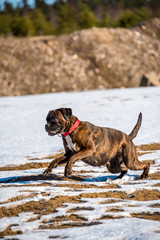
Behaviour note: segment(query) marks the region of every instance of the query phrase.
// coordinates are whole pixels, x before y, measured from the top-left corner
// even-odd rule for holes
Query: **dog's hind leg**
[[[121,178],[127,173],[128,169],[124,166],[121,165],[123,162],[122,154],[118,152],[115,157],[113,157],[108,163],[107,161],[107,166],[106,164],[108,170],[112,173],[120,173],[120,175],[116,177],[116,179],[119,178]]]
[[[135,144],[134,146],[133,142],[131,148],[129,148],[125,151],[124,152],[124,157],[123,159],[126,166],[128,168],[132,170],[143,170],[143,172],[140,177],[140,179],[142,179],[148,177],[149,170],[150,168],[150,164],[148,163],[144,163],[139,161],[137,156]]]
[[[143,172],[140,177],[140,179],[143,179],[148,177],[149,170],[150,168],[150,164],[148,163],[143,163],[138,160],[137,156],[134,157],[135,160],[131,163],[130,162],[126,164],[127,167],[132,170],[143,170]]]

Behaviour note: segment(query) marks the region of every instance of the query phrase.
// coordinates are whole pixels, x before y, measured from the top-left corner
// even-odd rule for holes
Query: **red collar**
[[[73,125],[69,131],[70,132],[66,132],[63,134],[61,135],[65,137],[66,136],[73,132],[78,126],[80,124],[80,120],[78,118],[77,120],[74,125]]]

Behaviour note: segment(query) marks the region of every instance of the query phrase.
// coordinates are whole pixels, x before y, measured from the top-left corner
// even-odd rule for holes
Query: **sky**
[[[23,3],[22,2],[22,0],[0,0],[0,8],[3,8],[4,4],[4,2],[9,2],[10,3],[15,7],[19,4]],[[27,0],[27,1],[30,6],[34,6],[34,4],[35,0]],[[45,2],[49,3],[47,4],[51,4],[56,1],[54,0],[45,0]]]

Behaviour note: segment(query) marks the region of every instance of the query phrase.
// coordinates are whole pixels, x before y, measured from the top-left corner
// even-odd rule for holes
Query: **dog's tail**
[[[140,112],[137,123],[136,124],[132,131],[129,135],[131,139],[134,139],[137,135],[139,129],[141,125],[142,119],[142,113]]]

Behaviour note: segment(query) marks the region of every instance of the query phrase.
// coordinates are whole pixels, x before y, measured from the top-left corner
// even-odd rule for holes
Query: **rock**
[[[149,72],[143,75],[141,78],[140,82],[140,86],[159,86],[160,84],[160,74],[158,78],[157,74],[155,72],[151,71],[152,72]]]

